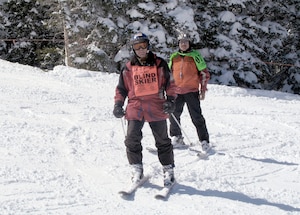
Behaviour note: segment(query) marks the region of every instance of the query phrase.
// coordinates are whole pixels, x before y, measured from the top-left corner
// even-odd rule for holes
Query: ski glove
[[[168,113],[169,114],[174,112],[175,110],[175,101],[174,97],[168,97],[166,102],[163,103],[163,109],[164,113]]]
[[[114,106],[114,108],[113,113],[116,118],[122,118],[125,114],[125,112],[121,104],[120,103],[116,103]]]
[[[205,98],[205,91],[203,90],[202,92],[202,89],[199,95],[199,100],[204,100]]]

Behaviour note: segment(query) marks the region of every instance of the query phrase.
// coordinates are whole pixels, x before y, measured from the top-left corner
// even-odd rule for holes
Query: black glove
[[[163,109],[164,113],[168,113],[169,114],[174,112],[175,110],[175,99],[172,97],[168,97],[166,102],[163,103]]]
[[[121,104],[120,103],[116,103],[114,106],[114,108],[113,113],[116,118],[122,118],[125,114],[125,112]]]

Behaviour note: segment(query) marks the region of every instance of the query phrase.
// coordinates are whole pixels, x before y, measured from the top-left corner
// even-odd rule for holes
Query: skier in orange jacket
[[[181,34],[178,39],[179,50],[171,55],[169,63],[169,66],[173,75],[177,88],[176,92],[178,96],[175,103],[176,108],[173,114],[175,116],[176,120],[171,116],[170,118],[170,134],[172,137],[172,143],[174,147],[179,147],[184,144],[182,133],[179,125],[180,121],[180,117],[183,111],[184,104],[186,103],[191,118],[196,130],[203,151],[207,151],[210,147],[209,142],[209,136],[206,125],[206,122],[200,106],[200,100],[205,100],[205,93],[207,89],[207,84],[210,77],[205,61],[198,51],[191,48],[191,39],[188,34]]]

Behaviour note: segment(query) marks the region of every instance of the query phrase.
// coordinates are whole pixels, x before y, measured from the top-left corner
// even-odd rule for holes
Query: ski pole
[[[122,126],[123,133],[126,138],[126,136],[124,124],[123,118],[120,118]]]
[[[178,126],[181,130],[187,139],[189,143],[189,145],[193,145],[192,144],[184,130],[176,118],[173,113],[170,113],[170,114],[175,121]]]

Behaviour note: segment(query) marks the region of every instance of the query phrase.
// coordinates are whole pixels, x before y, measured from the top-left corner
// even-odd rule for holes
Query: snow
[[[194,21],[194,12],[192,8],[186,6],[182,7],[181,6],[177,6],[175,9],[167,13],[169,14],[169,15],[174,17],[176,21],[190,30],[194,30],[198,28],[197,27]]]
[[[177,182],[167,201],[155,200],[154,195],[162,187],[162,171],[156,155],[144,150],[144,170],[153,174],[152,178],[140,188],[132,199],[124,200],[118,195],[118,191],[129,183],[130,175],[124,145],[124,128],[126,124],[124,120],[117,119],[112,115],[114,91],[118,80],[118,75],[77,69],[58,65],[54,70],[46,72],[36,68],[0,60],[0,155],[0,207],[1,215],[12,214],[107,214],[170,214],[174,215],[183,214],[229,214],[248,215],[256,214],[273,215],[300,214],[300,155],[299,144],[300,136],[299,95],[271,91],[255,90],[209,84],[206,99],[201,103],[215,153],[206,160],[200,160],[188,150],[174,150],[176,167],[175,171]],[[182,128],[194,144],[197,140],[196,132],[185,108],[182,118]],[[154,141],[149,127],[146,123],[143,130],[143,147],[154,147]]]
[[[150,2],[146,3],[140,3],[136,4],[139,5],[137,6],[145,10],[150,11],[154,11],[156,6],[155,5],[154,3]]]
[[[135,9],[131,9],[127,11],[126,14],[130,15],[131,18],[142,18],[145,16],[139,12]]]
[[[110,32],[115,29],[117,28],[115,24],[111,19],[107,18],[105,18],[99,17],[98,20],[98,22],[103,24],[104,25],[108,28],[108,32]]]
[[[236,18],[234,14],[232,12],[228,11],[224,11],[220,13],[218,18],[222,21],[225,22],[236,22]]]

